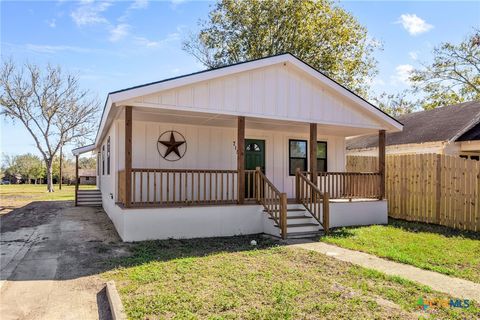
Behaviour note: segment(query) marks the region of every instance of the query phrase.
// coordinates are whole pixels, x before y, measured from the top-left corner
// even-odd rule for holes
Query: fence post
[[[285,193],[281,193],[280,196],[280,221],[281,233],[282,239],[286,239],[287,235],[287,194]]]
[[[326,193],[323,193],[323,199],[322,203],[323,209],[323,225],[325,234],[328,234],[329,232],[329,196],[328,192],[324,192]]]
[[[437,224],[441,224],[441,194],[441,161],[442,155],[437,153],[436,158],[436,184],[435,182],[436,189],[435,198],[436,222]]]
[[[385,169],[386,147],[386,131],[384,130],[379,130],[379,146],[378,150],[379,154],[378,153],[379,160],[378,158],[380,177],[380,191],[379,200],[383,200],[385,197]]]

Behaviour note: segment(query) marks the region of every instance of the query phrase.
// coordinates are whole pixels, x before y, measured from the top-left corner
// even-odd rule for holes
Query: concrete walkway
[[[386,274],[398,276],[428,286],[434,290],[448,294],[453,298],[472,299],[476,301],[480,301],[480,284],[475,283],[470,281],[451,277],[434,272],[425,270],[412,266],[383,259],[373,255],[357,251],[342,248],[332,245],[320,242],[295,243],[290,246],[315,251],[330,256],[336,259],[379,271]]]
[[[124,247],[105,213],[99,208],[72,207],[72,202],[36,202],[0,217],[0,249],[1,253],[0,284],[0,320],[19,319],[98,319],[105,320],[110,319],[110,312],[104,288],[104,281],[98,274],[108,269],[102,262],[112,257],[125,254]]]

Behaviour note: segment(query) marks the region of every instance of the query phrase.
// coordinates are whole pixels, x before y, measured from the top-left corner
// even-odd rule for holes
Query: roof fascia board
[[[471,129],[480,122],[480,111],[472,120],[472,121],[468,123],[465,127],[458,132],[448,141],[449,143],[454,142],[458,139],[464,134]]]
[[[95,141],[95,146],[99,146],[98,145],[100,141],[100,138],[102,135],[105,125],[106,122],[109,117],[110,111],[114,106],[115,108],[115,104],[112,103],[111,99],[110,94],[109,94],[106,101],[99,126],[96,136]]]
[[[90,144],[92,145],[83,146],[78,148],[72,149],[72,154],[75,156],[77,156],[84,153],[95,150],[96,148],[95,144]]]

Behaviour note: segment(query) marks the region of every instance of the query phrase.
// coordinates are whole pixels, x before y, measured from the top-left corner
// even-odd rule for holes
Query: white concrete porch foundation
[[[177,239],[230,236],[262,233],[279,236],[278,228],[274,227],[273,220],[269,219],[267,214],[263,212],[263,207],[259,205],[245,205],[201,206],[166,208],[136,208],[124,209],[116,205],[108,205],[108,201],[104,201],[105,210],[115,226],[122,240],[126,242],[173,238]],[[335,203],[330,203],[330,227],[378,224],[388,224],[387,201],[383,201],[366,201]]]

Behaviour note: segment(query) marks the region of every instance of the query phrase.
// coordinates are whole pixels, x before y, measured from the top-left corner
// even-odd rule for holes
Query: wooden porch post
[[[132,106],[126,106],[125,109],[125,202],[124,204],[127,208],[131,206],[132,198],[131,200],[132,186],[131,176],[132,166]]]
[[[310,151],[309,155],[310,169],[311,174],[310,177],[311,182],[315,184],[317,186],[318,177],[317,176],[317,124],[315,123],[311,123],[310,126],[310,146],[309,151]]]
[[[75,170],[76,177],[75,182],[75,206],[79,205],[78,204],[78,198],[79,180],[79,155],[76,155]]]
[[[238,203],[243,205],[245,196],[245,153],[244,155],[245,149],[245,117],[241,116],[238,116],[237,131],[237,164],[238,178],[237,176],[238,184]]]
[[[384,199],[385,195],[385,170],[386,148],[386,131],[384,130],[380,130],[379,133],[379,149],[378,147],[379,155],[379,162],[380,184],[380,191],[379,198],[380,200]]]

